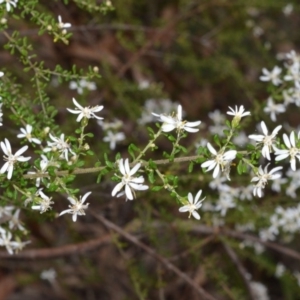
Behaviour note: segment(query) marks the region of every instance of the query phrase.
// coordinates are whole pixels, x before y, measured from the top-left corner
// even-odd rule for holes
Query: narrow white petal
[[[77,102],[75,98],[72,98],[74,105],[80,109],[81,110],[83,110],[83,107]]]
[[[25,152],[28,148],[27,144],[26,146],[24,146],[15,153],[15,156],[19,156]]]
[[[115,196],[123,187],[123,183],[121,182],[117,184],[114,188],[112,192],[112,196]]]
[[[140,167],[142,165],[139,163],[133,167],[129,173],[129,175],[131,175],[135,174]]]
[[[288,136],[285,134],[283,134],[283,138],[285,145],[289,148],[291,148],[291,146]]]
[[[264,121],[261,122],[261,127],[264,134],[266,137],[268,134],[268,130]]]
[[[124,159],[120,159],[119,164],[119,169],[122,175],[125,175],[126,174],[124,165],[123,160]]]
[[[188,200],[191,204],[195,203],[193,201],[193,197],[191,193],[188,193]]]
[[[126,196],[129,200],[133,200],[133,195],[131,189],[129,185],[126,185],[125,188],[125,192]]]
[[[126,174],[130,174],[130,169],[128,157],[125,161],[124,168],[125,166],[125,172]]]
[[[217,164],[214,170],[213,174],[213,178],[216,178],[218,176],[220,169],[220,168],[219,164]]]
[[[197,194],[196,193],[195,202],[193,203],[197,203],[202,193],[202,190],[199,190]]]
[[[200,216],[197,211],[194,210],[192,213],[193,217],[198,220],[200,220]]]
[[[217,155],[217,152],[210,143],[207,143],[207,147],[212,154]]]
[[[92,192],[90,192],[92,191],[88,192],[82,197],[81,202],[83,204],[87,198]]]

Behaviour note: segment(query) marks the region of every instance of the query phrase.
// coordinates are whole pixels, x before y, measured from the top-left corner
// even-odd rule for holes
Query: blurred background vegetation
[[[65,133],[73,134],[75,123],[65,108],[73,108],[71,100],[74,96],[81,104],[104,105],[104,121],[121,120],[126,139],[112,152],[107,144],[103,145],[103,129],[95,122],[89,123],[89,129],[96,136],[89,143],[101,162],[105,152],[113,159],[118,151],[124,157],[128,156],[127,147],[132,142],[141,147],[147,143],[148,135],[145,124],[138,123],[148,99],[167,99],[182,104],[188,120],[199,120],[210,125],[209,113],[218,109],[225,114],[228,106],[243,105],[252,112],[250,131],[255,132],[255,125],[266,118],[261,108],[268,96],[267,84],[259,82],[262,68],[272,69],[278,63],[277,56],[291,50],[299,51],[300,5],[298,1],[268,0],[208,0],[204,1],[178,0],[111,0],[114,9],[101,14],[83,3],[101,3],[101,1],[40,1],[38,6],[41,12],[62,17],[63,21],[71,23],[72,38],[67,46],[61,42],[54,43],[49,34],[38,35],[38,28],[29,20],[9,19],[9,30],[18,29],[21,35],[29,38],[40,61],[44,61],[46,67],[54,69],[57,64],[70,71],[74,65],[87,71],[89,66],[98,68],[101,79],[93,80],[98,88],[93,91],[85,91],[80,95],[69,88],[69,82],[58,82],[54,75],[47,89],[51,104],[59,110],[54,120]],[[245,276],[250,273],[253,281],[262,283],[268,288],[269,299],[300,299],[298,282],[288,273],[279,280],[274,275],[277,262],[282,261],[295,272],[299,266],[297,260],[286,253],[272,248],[258,256],[252,248],[241,248],[240,244],[246,237],[237,233],[234,226],[240,219],[239,210],[234,211],[220,231],[210,216],[200,210],[202,220],[194,221],[178,213],[178,204],[166,191],[142,193],[137,200],[125,202],[122,198],[112,199],[110,192],[115,184],[105,179],[100,185],[95,184],[96,175],[78,177],[74,185],[81,188],[81,193],[93,190],[89,209],[104,216],[123,230],[118,232],[89,213],[74,223],[68,218],[53,219],[31,213],[25,216],[32,242],[18,258],[7,259],[3,251],[0,263],[0,299],[45,299],[111,299],[115,300],[136,299],[204,299],[194,286],[201,286],[215,299],[266,299],[251,295]],[[179,188],[182,195],[202,189],[207,198],[211,197],[206,187],[211,179],[211,174],[204,176],[199,165],[190,174],[186,164],[164,166],[162,171],[179,177]],[[24,76],[22,62],[3,49],[0,53],[1,66],[14,73],[29,95],[34,93],[29,76]],[[202,128],[198,134],[190,135],[183,141],[194,154],[196,144],[211,134]],[[56,269],[56,279],[47,282],[40,279],[40,273],[50,268]],[[161,158],[163,150],[170,151],[170,143],[162,138],[158,141],[161,151],[152,153],[152,158]],[[257,214],[260,198],[247,207],[248,216]],[[291,110],[287,115],[292,124],[297,125],[299,112]],[[66,202],[63,197],[57,211],[65,209]],[[17,134],[6,125],[7,132],[2,133],[1,140],[8,133]],[[4,35],[0,36],[0,42],[3,46],[7,41]],[[299,244],[296,238],[291,246],[296,250]],[[17,16],[20,12],[16,8],[13,13]],[[264,205],[272,206],[272,199]],[[127,232],[133,240],[126,237]]]

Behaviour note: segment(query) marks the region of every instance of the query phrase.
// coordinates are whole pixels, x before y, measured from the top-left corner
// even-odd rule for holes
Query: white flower
[[[296,171],[296,156],[300,161],[300,151],[296,146],[295,137],[295,133],[292,131],[290,134],[290,140],[286,134],[283,135],[283,139],[285,144],[288,149],[277,149],[277,147],[275,153],[276,157],[275,160],[278,161],[282,160],[290,156],[290,165],[292,170],[295,171]]]
[[[81,79],[78,83],[74,81],[71,81],[69,85],[69,88],[73,90],[77,90],[78,94],[83,94],[83,90],[86,89],[91,91],[92,90],[96,90],[97,88],[95,83],[93,82],[88,81],[85,79]]]
[[[116,145],[117,142],[122,141],[125,139],[125,136],[123,132],[121,132],[115,133],[109,130],[108,132],[107,130],[107,137],[106,135],[103,139],[103,141],[111,143],[110,144],[110,149],[113,150],[115,149]]]
[[[252,281],[251,283],[250,281],[250,286],[254,295],[254,299],[259,300],[269,300],[270,298],[268,294],[268,291],[266,287],[262,284],[261,283]]]
[[[277,66],[275,66],[272,71],[269,71],[265,68],[262,69],[263,76],[260,76],[260,80],[263,81],[272,81],[272,83],[276,86],[283,82],[282,81],[279,77],[280,73],[281,73],[282,69]]]
[[[293,50],[289,51],[291,52],[285,54],[286,59],[287,59],[291,61],[292,65],[297,64],[300,62],[300,56]]]
[[[219,153],[216,151],[210,143],[207,143],[207,146],[210,152],[214,155],[214,159],[210,160],[207,161],[201,164],[202,169],[203,168],[207,168],[206,172],[211,170],[214,169],[213,175],[213,179],[217,177],[220,171],[224,171],[228,163],[235,159],[237,152],[236,150],[230,150],[226,152],[222,151]]]
[[[282,276],[286,270],[285,266],[283,264],[279,263],[277,263],[275,272],[275,276],[278,278],[282,277]]]
[[[78,200],[77,199],[73,197],[69,197],[67,198],[72,205],[69,205],[69,209],[63,211],[58,215],[60,216],[66,213],[73,214],[72,218],[73,222],[76,222],[77,218],[77,215],[85,215],[85,211],[88,207],[89,203],[85,204],[84,203],[87,198],[91,193],[92,192],[87,192],[84,196]]]
[[[83,108],[73,97],[73,102],[76,107],[75,110],[74,110],[67,108],[68,111],[74,114],[79,114],[76,120],[78,122],[80,122],[82,118],[90,119],[91,118],[95,118],[99,120],[104,119],[101,117],[99,117],[95,115],[95,113],[101,111],[103,108],[103,106],[96,106],[91,108],[89,107],[85,107]]]
[[[209,118],[215,123],[213,124],[215,124],[219,125],[224,123],[226,119],[224,114],[221,113],[220,110],[215,110],[212,112],[208,113]]]
[[[262,151],[262,155],[269,160],[271,160],[270,153],[276,148],[274,148],[276,144],[276,140],[275,138],[278,132],[282,127],[281,125],[277,126],[272,132],[269,136],[268,134],[268,130],[264,121],[261,122],[261,126],[263,133],[263,135],[249,135],[249,138],[255,140],[258,144],[262,144],[263,146]]]
[[[35,138],[32,137],[31,134],[33,127],[31,125],[27,124],[26,127],[26,129],[22,128],[20,130],[21,132],[22,133],[17,135],[17,138],[26,138],[29,142],[33,143],[32,142],[37,144],[41,144],[41,141],[39,139]]]
[[[196,132],[200,130],[192,127],[200,126],[201,121],[192,122],[182,121],[182,106],[178,105],[177,115],[173,117],[174,116],[157,115],[159,114],[151,113],[155,116],[158,117],[161,122],[163,122],[162,129],[162,131],[167,132],[169,132],[175,129],[178,131],[182,131],[184,130],[188,132]]]
[[[10,143],[6,138],[5,142],[1,142],[1,146],[2,150],[5,154],[4,159],[6,162],[2,167],[0,171],[1,175],[7,171],[7,179],[11,179],[13,171],[14,165],[17,161],[23,162],[27,161],[32,157],[25,157],[20,155],[25,152],[28,148],[28,146],[24,146],[20,149],[13,155]]]
[[[199,190],[194,200],[193,197],[191,193],[188,194],[188,199],[189,203],[179,208],[179,212],[189,212],[189,219],[192,214],[195,219],[200,220],[200,216],[196,210],[197,210],[202,206],[202,202],[203,202],[205,198],[199,200],[200,196],[201,196],[202,190]]]
[[[57,151],[58,151],[61,153],[60,157],[63,158],[65,158],[66,161],[68,161],[68,154],[69,152],[75,155],[75,154],[70,147],[70,146],[64,139],[64,134],[61,134],[60,138],[55,137],[51,135],[51,132],[49,135],[53,142],[47,142],[48,146],[48,147],[43,149],[44,152]]]
[[[4,76],[4,72],[0,71],[0,77],[3,77]]]
[[[147,99],[144,104],[144,109],[142,112],[142,116],[137,120],[139,124],[143,125],[150,122],[154,122],[156,120],[155,117],[159,116],[155,114],[155,115],[151,114],[151,112],[156,111],[160,111],[162,115],[163,114],[169,115],[168,114],[177,109],[179,103],[175,102],[174,102],[169,99]],[[186,112],[182,111],[182,116],[184,116]]]
[[[97,124],[105,131],[112,130],[117,130],[123,126],[123,121],[122,121],[118,119],[114,119],[114,121],[112,122],[105,122],[102,120],[97,120]]]
[[[40,162],[40,170],[38,170],[38,174],[40,175],[44,174],[48,174],[47,169],[49,164],[49,160],[48,159],[45,155],[41,155],[42,160]],[[41,180],[43,177],[42,175],[41,177],[37,177],[36,180],[36,187],[39,187],[40,185]],[[37,174],[37,172],[29,171],[28,174]]]
[[[266,184],[268,183],[268,180],[273,180],[277,179],[281,177],[281,175],[280,173],[274,174],[276,172],[282,169],[283,167],[281,166],[273,168],[269,173],[267,169],[268,169],[269,163],[263,170],[262,166],[259,166],[258,173],[257,171],[256,176],[252,178],[251,182],[257,182],[255,186],[254,185],[253,195],[256,196],[261,197],[262,195],[262,189],[264,189]]]
[[[9,221],[9,229],[16,229],[16,228],[20,230],[21,231],[25,231],[25,228],[23,227],[21,222],[19,218],[20,210],[21,209],[17,209],[13,215],[11,217]]]
[[[289,16],[293,11],[294,7],[292,3],[288,3],[287,5],[282,8],[282,11],[285,16]]]
[[[8,253],[12,255],[14,253],[13,251],[14,247],[18,246],[17,245],[17,242],[11,241],[12,237],[12,235],[10,231],[7,231],[1,227],[0,228],[0,233],[1,235],[0,240],[0,244],[1,246],[5,246]]]
[[[0,207],[0,218],[3,218],[5,216],[11,217],[12,215],[12,211],[16,208],[13,206],[2,206],[4,207]]]
[[[298,62],[288,67],[289,71],[290,74],[286,75],[285,74],[284,80],[289,81],[293,81],[295,85],[295,86],[299,86],[300,80],[300,66],[299,62]]]
[[[6,3],[6,10],[9,12],[11,9],[11,5],[15,7],[16,7],[18,0],[0,0],[0,4],[5,3]]]
[[[34,210],[40,210],[40,213],[43,213],[50,209],[51,209],[51,205],[55,203],[52,200],[51,202],[52,197],[50,198],[42,192],[42,189],[39,189],[36,194],[40,196],[39,201],[37,205],[33,205],[31,208]]]
[[[234,208],[236,205],[231,195],[225,192],[221,192],[220,197],[215,208],[216,211],[220,211],[221,215],[221,216],[225,216],[229,208]]]
[[[71,24],[69,23],[63,23],[62,20],[61,16],[59,14],[58,19],[58,24],[59,28],[63,29],[66,28],[70,28],[71,26]]]
[[[56,271],[52,268],[50,268],[50,269],[42,271],[40,275],[40,278],[44,280],[48,280],[49,282],[53,282],[56,278]]]
[[[124,185],[125,186],[125,190],[126,198],[130,200],[132,200],[135,198],[135,194],[134,190],[144,190],[148,189],[148,185],[143,185],[144,181],[144,180],[143,176],[137,177],[133,177],[133,176],[138,170],[141,166],[141,164],[140,163],[136,164],[131,170],[130,168],[128,159],[125,160],[125,163],[123,163],[123,159],[119,159],[119,169],[122,175],[123,175],[122,180],[122,181],[115,186],[112,192],[112,196],[114,196],[123,189]],[[117,195],[117,197],[123,195],[123,193]]]
[[[243,117],[250,115],[252,113],[245,111],[245,110],[243,105],[242,105],[238,108],[239,107],[235,106],[235,111],[233,108],[229,107],[230,111],[227,112],[228,116],[229,115],[235,116],[233,117],[239,120]]]
[[[276,120],[276,114],[282,113],[286,111],[286,109],[284,105],[282,104],[278,104],[274,103],[273,99],[270,96],[267,101],[267,105],[264,109],[264,112],[271,115],[270,116],[271,120],[275,122]]]

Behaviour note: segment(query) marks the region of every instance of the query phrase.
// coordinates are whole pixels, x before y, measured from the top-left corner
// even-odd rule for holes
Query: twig
[[[59,258],[71,255],[76,253],[76,255],[85,253],[89,251],[94,250],[107,243],[111,242],[111,235],[105,235],[105,236],[85,242],[81,243],[68,245],[60,247],[54,248],[35,249],[29,250],[25,250],[17,254],[11,255],[6,252],[2,251],[0,253],[0,259],[19,260],[42,260]]]
[[[271,242],[263,241],[259,238],[252,235],[247,234],[239,232],[233,230],[214,228],[203,225],[197,225],[192,228],[192,231],[201,233],[205,234],[209,234],[222,235],[239,239],[244,240],[249,240],[260,243],[261,244],[265,246],[283,254],[289,256],[298,260],[300,260],[300,253],[281,245]]]
[[[173,272],[186,282],[188,284],[196,290],[200,296],[204,299],[212,300],[216,300],[214,297],[209,294],[201,287],[195,284],[195,283],[191,278],[181,271],[174,265],[171,263],[166,259],[160,255],[153,249],[141,242],[135,237],[122,229],[118,226],[104,218],[103,216],[92,213],[94,217],[104,224],[107,227],[111,229],[119,234],[135,245],[139,247],[145,251],[165,266],[165,267]]]
[[[228,255],[237,268],[244,282],[249,294],[249,298],[252,300],[256,300],[256,298],[251,287],[250,282],[248,278],[248,273],[247,271],[239,260],[238,256],[237,255],[234,251],[227,243],[224,242],[222,243],[225,250]]]

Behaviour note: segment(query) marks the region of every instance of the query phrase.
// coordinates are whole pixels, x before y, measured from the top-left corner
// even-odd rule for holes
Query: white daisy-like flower
[[[300,149],[296,148],[295,133],[292,131],[290,134],[290,138],[285,134],[283,135],[283,139],[285,144],[288,149],[280,149],[276,148],[275,150],[275,154],[276,156],[275,160],[278,161],[282,160],[290,156],[290,165],[292,170],[295,171],[296,171],[296,159],[297,157],[300,162]]]
[[[3,153],[4,151],[5,156],[4,157],[5,163],[2,167],[0,171],[1,175],[7,172],[7,179],[11,179],[13,172],[14,165],[17,161],[24,162],[30,160],[31,157],[27,157],[21,156],[28,148],[28,145],[24,146],[20,149],[14,154],[12,154],[12,151],[10,143],[6,138],[5,141],[0,143]]]
[[[41,155],[40,168],[38,171],[39,176],[40,175],[44,174],[48,174],[48,172],[46,171],[49,165],[49,161],[47,157],[45,155]],[[41,179],[44,177],[42,176],[36,178],[36,187],[39,187],[41,182]],[[37,174],[37,172],[31,171],[29,171],[28,174]]]
[[[233,197],[229,194],[225,192],[221,192],[217,203],[215,209],[215,211],[220,211],[221,216],[225,216],[227,212],[228,209],[233,208],[237,205],[236,204],[234,201]]]
[[[58,24],[59,28],[63,29],[68,28],[72,27],[71,26],[71,24],[69,23],[63,23],[62,20],[61,16],[59,14],[58,19]]]
[[[152,113],[154,116],[158,117],[161,122],[163,122],[162,129],[162,131],[167,132],[169,132],[175,129],[178,131],[182,131],[184,130],[188,132],[196,132],[200,130],[197,128],[193,128],[200,125],[201,121],[190,122],[184,121],[182,119],[182,106],[178,105],[177,115],[175,116],[168,116],[160,114]]]
[[[40,197],[37,205],[33,205],[31,208],[34,210],[40,210],[40,212],[41,214],[45,212],[50,209],[51,209],[51,205],[55,203],[52,200],[51,202],[52,196],[51,198],[46,195],[42,192],[42,189],[39,189],[36,194],[37,195]]]
[[[300,80],[300,66],[299,62],[297,63],[295,63],[288,67],[289,71],[289,74],[284,76],[284,80],[287,81],[293,81],[296,86],[299,86]]]
[[[268,183],[268,180],[273,180],[277,179],[281,177],[281,173],[273,174],[276,172],[282,169],[283,168],[282,166],[276,167],[271,170],[268,173],[268,169],[269,163],[263,170],[262,166],[259,166],[258,172],[257,172],[255,177],[252,178],[251,182],[257,182],[255,186],[254,185],[253,195],[256,196],[261,197],[262,195],[262,189],[264,189],[266,184]]]
[[[95,113],[101,111],[103,108],[103,106],[96,106],[91,108],[89,107],[83,107],[77,102],[75,98],[73,98],[73,102],[76,107],[75,110],[74,110],[67,108],[68,111],[74,114],[78,114],[76,121],[79,122],[83,119],[82,118],[90,119],[91,118],[95,118],[99,120],[103,119],[104,118],[95,115]]]
[[[22,128],[20,130],[21,132],[22,133],[17,135],[17,138],[26,138],[29,142],[39,144],[41,144],[41,141],[39,139],[35,138],[33,138],[31,134],[33,127],[31,125],[27,124],[26,127],[26,129]]]
[[[11,217],[9,221],[9,228],[10,230],[15,229],[17,229],[21,231],[25,231],[25,229],[19,217],[21,210],[19,209],[17,209]]]
[[[0,71],[0,77],[3,77],[4,76],[4,72]]]
[[[17,242],[13,241],[11,241],[12,237],[12,233],[11,232],[6,230],[1,227],[0,228],[0,246],[5,246],[7,251],[11,256],[14,252],[14,248],[17,246]]]
[[[147,185],[143,185],[144,181],[144,176],[134,177],[132,176],[138,171],[141,166],[141,164],[140,163],[136,164],[131,170],[130,168],[128,159],[125,160],[124,164],[123,159],[119,159],[119,168],[120,172],[123,176],[121,182],[117,184],[114,188],[112,192],[112,196],[118,195],[117,196],[117,197],[122,195],[125,193],[119,193],[123,188],[125,185],[125,190],[126,198],[132,201],[135,197],[135,191],[133,190],[145,190],[149,188]]]
[[[267,101],[267,105],[264,109],[264,112],[271,115],[270,116],[271,119],[274,123],[276,120],[276,114],[282,113],[286,111],[286,109],[285,105],[281,104],[277,104],[273,101],[272,97],[269,97]]]
[[[262,144],[263,146],[262,151],[262,155],[269,160],[271,160],[270,154],[274,149],[275,151],[276,141],[276,136],[281,128],[283,127],[280,125],[275,128],[269,136],[268,134],[268,130],[264,121],[261,122],[261,126],[263,133],[263,135],[258,135],[252,134],[254,135],[249,135],[249,138],[254,140],[258,143],[256,144]]]
[[[10,11],[12,6],[15,7],[16,7],[18,0],[0,0],[0,4],[5,3],[6,5],[6,10],[9,12]]]
[[[252,114],[248,111],[245,111],[245,109],[243,105],[241,105],[238,109],[238,106],[235,106],[235,111],[233,108],[229,107],[230,111],[227,112],[228,115],[230,115],[234,116],[235,119],[239,120],[243,117],[250,115]]]
[[[205,196],[203,199],[199,200],[202,193],[202,190],[199,190],[195,197],[195,199],[193,199],[193,196],[190,192],[188,195],[188,199],[189,203],[179,208],[179,212],[189,212],[189,218],[190,218],[192,214],[194,218],[198,220],[200,220],[200,216],[196,210],[198,210],[202,205],[203,200],[204,202]]]
[[[258,78],[262,81],[271,81],[275,86],[279,86],[278,85],[283,82],[282,81],[279,77],[280,73],[281,73],[282,69],[277,66],[275,66],[272,71],[269,71],[265,68],[262,69],[262,71],[263,75]]]
[[[125,139],[125,134],[123,132],[119,132],[115,133],[110,130],[108,131],[107,132],[107,137],[106,135],[103,139],[104,142],[109,142],[110,144],[110,149],[113,150],[115,149],[116,145],[117,142],[122,141]]]
[[[40,277],[41,279],[46,280],[52,283],[53,282],[54,282],[57,276],[56,272],[53,268],[49,268],[51,269],[44,270],[41,272]]]
[[[90,91],[98,89],[95,83],[96,82],[87,81],[86,79],[82,79],[78,81],[80,82],[72,81],[70,82],[69,87],[69,88],[73,90],[77,90],[78,95],[79,94],[83,94],[84,89],[86,89]]]
[[[222,151],[219,153],[216,151],[210,143],[207,143],[207,147],[209,151],[213,154],[214,158],[203,163],[201,165],[202,168],[207,168],[206,172],[211,170],[214,169],[213,175],[213,179],[217,177],[220,171],[223,172],[230,162],[235,159],[237,152],[236,150],[230,150],[226,152]]]
[[[49,146],[43,149],[44,152],[49,152],[54,151],[52,152],[58,151],[61,153],[60,157],[63,158],[65,158],[66,161],[68,161],[68,154],[69,152],[74,155],[75,155],[70,146],[64,139],[64,134],[61,134],[60,138],[54,136],[50,133],[49,135],[53,142],[49,141],[47,143],[48,145]]]
[[[88,207],[89,203],[85,204],[83,203],[85,202],[87,198],[92,192],[87,192],[84,196],[78,200],[77,199],[73,197],[69,197],[67,198],[71,204],[70,206],[69,204],[69,209],[63,211],[58,215],[60,216],[66,213],[72,214],[73,215],[72,218],[73,222],[76,222],[78,214],[79,215],[85,215],[85,211]]]

